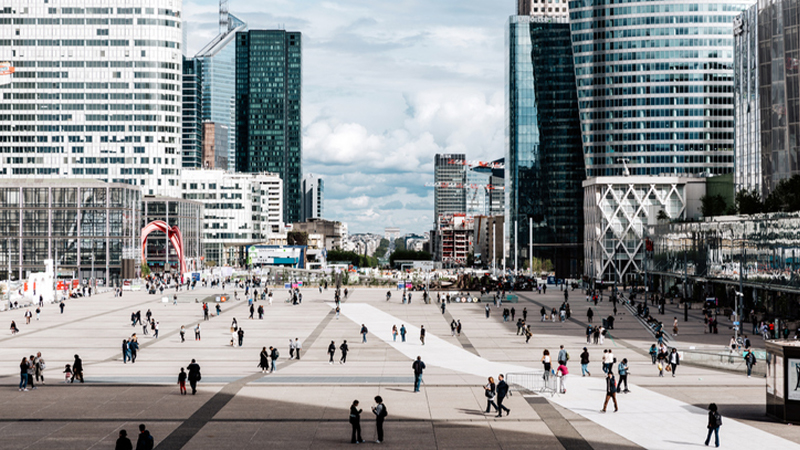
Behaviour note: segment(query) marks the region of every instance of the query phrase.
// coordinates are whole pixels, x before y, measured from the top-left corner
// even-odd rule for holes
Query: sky
[[[384,227],[399,227],[402,233],[422,233],[431,229],[433,222],[433,189],[424,184],[433,181],[433,161],[435,153],[465,153],[468,159],[492,160],[503,156],[505,136],[504,93],[505,23],[516,7],[516,0],[279,0],[257,1],[230,0],[229,10],[253,29],[280,29],[303,32],[303,173],[319,176],[324,180],[324,218],[348,223],[349,234],[368,232],[383,234]],[[218,0],[183,1],[183,18],[188,36],[187,55],[192,56],[218,33]]]

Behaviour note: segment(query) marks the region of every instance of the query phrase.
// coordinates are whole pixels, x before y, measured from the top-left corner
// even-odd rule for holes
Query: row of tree
[[[729,214],[752,214],[778,212],[791,212],[800,211],[800,175],[794,175],[793,177],[780,181],[764,201],[756,190],[740,190],[735,197],[735,205],[728,205],[723,196],[719,195],[702,196],[701,201],[701,211],[704,217],[710,217]]]

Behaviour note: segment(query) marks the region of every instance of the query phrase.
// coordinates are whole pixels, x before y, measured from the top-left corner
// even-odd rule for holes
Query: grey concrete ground
[[[68,302],[63,316],[55,305],[46,305],[40,320],[25,326],[22,309],[0,314],[8,326],[15,319],[22,332],[12,337],[6,330],[0,339],[0,389],[4,390],[5,407],[0,410],[0,449],[112,449],[119,429],[125,428],[135,440],[136,426],[145,422],[155,437],[158,449],[281,448],[337,448],[349,446],[348,408],[353,399],[361,400],[363,438],[375,441],[372,396],[381,395],[389,408],[384,445],[391,448],[447,449],[582,448],[642,448],[584,416],[541,397],[516,394],[505,402],[513,410],[509,417],[498,418],[484,412],[483,377],[428,363],[422,392],[413,394],[411,360],[396,348],[371,334],[366,344],[360,344],[359,324],[331,313],[332,291],[304,290],[304,303],[295,307],[283,302],[286,293],[278,289],[275,302],[266,308],[265,320],[249,320],[246,302],[225,302],[222,315],[203,322],[199,302],[220,290],[201,289],[178,293],[179,305],[160,303],[160,296],[126,292],[120,299],[110,293]],[[540,306],[558,307],[564,294],[552,289],[545,295],[524,293],[515,307],[519,316],[527,306],[535,337],[526,345],[511,323],[503,323],[498,309],[486,320],[482,304],[450,304],[444,316],[436,305],[423,305],[416,293],[412,305],[401,305],[397,294],[387,303],[384,290],[357,289],[344,304],[367,303],[409,325],[424,325],[430,334],[488,360],[539,369],[542,349],[556,350],[561,343],[570,351],[573,376],[580,376],[577,361],[584,341],[585,310],[564,323],[537,322]],[[651,344],[647,334],[632,318],[620,316],[614,334],[604,345],[631,361],[631,382],[679,401],[704,408],[710,400],[717,402],[726,416],[790,441],[800,442],[800,429],[770,422],[764,415],[764,381],[735,374],[682,366],[678,377],[660,378],[642,351]],[[20,358],[41,351],[47,364],[45,385],[28,393],[17,391]],[[197,396],[179,396],[176,374],[193,358],[201,365],[203,377]],[[141,327],[130,327],[130,312],[151,310],[160,324],[160,339],[141,335]],[[277,374],[263,375],[256,366],[262,346],[276,345],[282,353]],[[86,384],[64,384],[62,370],[77,352],[84,362]],[[120,342],[136,331],[142,345],[136,364],[122,364]],[[332,339],[339,345],[345,338],[351,346],[346,365],[328,364],[326,349]],[[229,346],[231,318],[235,317],[245,332],[244,347]],[[301,360],[288,361],[288,339],[303,341]],[[462,337],[450,336],[449,320],[460,319],[464,327]],[[593,377],[600,373],[600,348],[591,347]],[[200,322],[202,340],[194,341],[193,327]],[[576,295],[570,303],[583,310],[584,298]],[[186,325],[186,342],[180,343],[179,326]],[[702,343],[703,335],[695,333],[692,338]]]

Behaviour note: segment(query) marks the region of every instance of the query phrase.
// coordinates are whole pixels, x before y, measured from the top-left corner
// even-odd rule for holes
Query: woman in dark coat
[[[262,370],[262,373],[268,372],[269,368],[269,355],[266,349],[266,347],[263,347],[261,352],[260,355],[260,359],[259,366]]]
[[[352,429],[351,439],[351,443],[363,443],[364,441],[361,436],[360,417],[362,410],[358,408],[359,402],[358,400],[354,400],[350,408],[349,422],[350,422]]]

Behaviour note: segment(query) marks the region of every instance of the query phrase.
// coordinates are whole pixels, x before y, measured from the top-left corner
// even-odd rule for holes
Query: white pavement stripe
[[[365,324],[369,331],[368,340],[376,336],[414,361],[419,355],[427,366],[436,366],[464,373],[483,377],[496,376],[501,373],[514,372],[529,372],[532,368],[511,364],[491,362],[446,341],[434,335],[426,328],[426,343],[423,347],[419,339],[420,328],[406,323],[406,342],[401,342],[399,334],[397,343],[392,341],[392,326],[396,325],[399,331],[401,325],[405,322],[368,304],[347,302],[341,306],[341,314],[359,325]],[[329,304],[334,308],[335,304]]]

